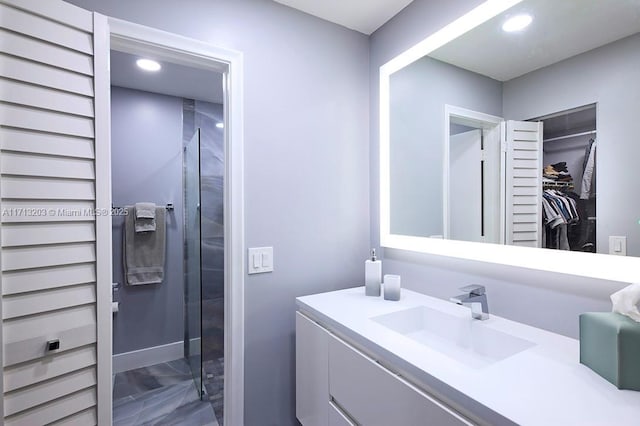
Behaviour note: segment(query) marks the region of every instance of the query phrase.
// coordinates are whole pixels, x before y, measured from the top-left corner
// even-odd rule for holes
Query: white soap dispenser
[[[375,249],[372,249],[371,254],[371,259],[367,259],[365,262],[365,294],[368,296],[380,296],[381,292],[382,272],[382,268],[381,261],[376,259]]]

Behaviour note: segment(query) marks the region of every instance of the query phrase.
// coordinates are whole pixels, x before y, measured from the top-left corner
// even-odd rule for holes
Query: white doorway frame
[[[198,40],[113,18],[95,14],[95,27],[96,129],[96,185],[102,197],[96,204],[111,206],[110,128],[110,88],[109,57],[111,49],[137,54],[148,54],[162,60],[222,73],[224,90],[224,136],[225,164],[224,187],[224,312],[224,425],[238,425],[244,422],[244,221],[243,150],[243,54],[239,52],[214,46]],[[104,285],[98,294],[98,341],[102,343],[98,345],[98,402],[99,424],[110,424],[112,407],[111,384],[112,329],[111,288]],[[107,257],[112,255],[105,242],[102,250],[98,247],[97,256],[104,266],[112,263]],[[109,249],[111,244],[111,229],[105,225],[98,232],[98,237],[108,240]]]
[[[482,129],[484,135],[486,142],[490,140],[500,145],[500,123],[504,121],[503,118],[447,104],[445,104],[444,109],[443,174],[443,235],[445,239],[450,239],[450,140],[451,136],[450,128],[453,117],[457,123],[467,125],[475,128]],[[504,160],[500,157],[500,164]],[[500,166],[500,171],[504,168]]]

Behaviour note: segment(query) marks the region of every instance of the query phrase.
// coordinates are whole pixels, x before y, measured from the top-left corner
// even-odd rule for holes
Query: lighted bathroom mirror
[[[499,2],[489,1],[380,67],[380,222],[381,246],[399,248],[631,282],[640,275],[640,254],[640,200],[639,196],[640,169],[633,163],[640,155],[634,123],[640,115],[640,84],[636,78],[640,63],[640,0],[515,0]],[[627,257],[607,255],[611,251]]]

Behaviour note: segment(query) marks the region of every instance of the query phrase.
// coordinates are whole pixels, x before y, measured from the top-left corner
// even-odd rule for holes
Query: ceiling
[[[223,104],[223,91],[222,74],[214,71],[184,66],[168,62],[160,61],[162,68],[159,72],[144,71],[137,67],[136,60],[141,56],[111,50],[111,85],[191,99],[206,101],[219,104]]]
[[[162,69],[157,73],[146,72],[138,68],[135,63],[139,56],[111,50],[111,85],[191,99],[195,99],[217,103],[223,103],[223,95],[222,74],[208,70],[198,69],[161,61]],[[318,17],[366,34],[370,34],[394,16],[414,0],[273,0],[280,3]]]
[[[500,81],[507,81],[527,73],[631,35],[640,32],[640,0],[525,0],[504,13],[447,44],[429,55],[437,59]],[[520,33],[505,33],[501,28],[503,22],[508,18],[521,13],[530,13],[533,17],[533,23]]]
[[[273,0],[277,2],[320,18],[360,32],[369,35],[389,20],[414,0]]]

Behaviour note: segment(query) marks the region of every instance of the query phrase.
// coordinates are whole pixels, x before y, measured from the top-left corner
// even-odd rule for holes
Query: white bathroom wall
[[[383,261],[383,273],[401,274],[404,287],[445,299],[458,293],[458,287],[474,283],[487,285],[491,312],[495,314],[577,338],[578,328],[578,314],[587,311],[602,311],[611,310],[608,295],[625,284],[607,281],[593,280],[572,276],[449,258],[431,255],[420,255],[400,250],[384,249],[382,253]],[[370,178],[371,188],[371,242],[374,246],[379,244],[379,224],[378,155],[379,144],[378,131],[378,69],[383,64],[481,3],[480,0],[416,0],[371,36],[370,59],[371,88],[370,92],[371,108],[370,132],[371,136]]]
[[[327,22],[271,1],[259,0],[136,0],[71,0],[76,5],[108,15],[205,41],[215,45],[240,51],[244,54],[245,236],[246,247],[274,246],[274,273],[245,276],[245,425],[285,425],[296,424],[294,410],[294,325],[295,297],[360,284],[363,278],[363,263],[369,249],[369,146],[368,37]]]

